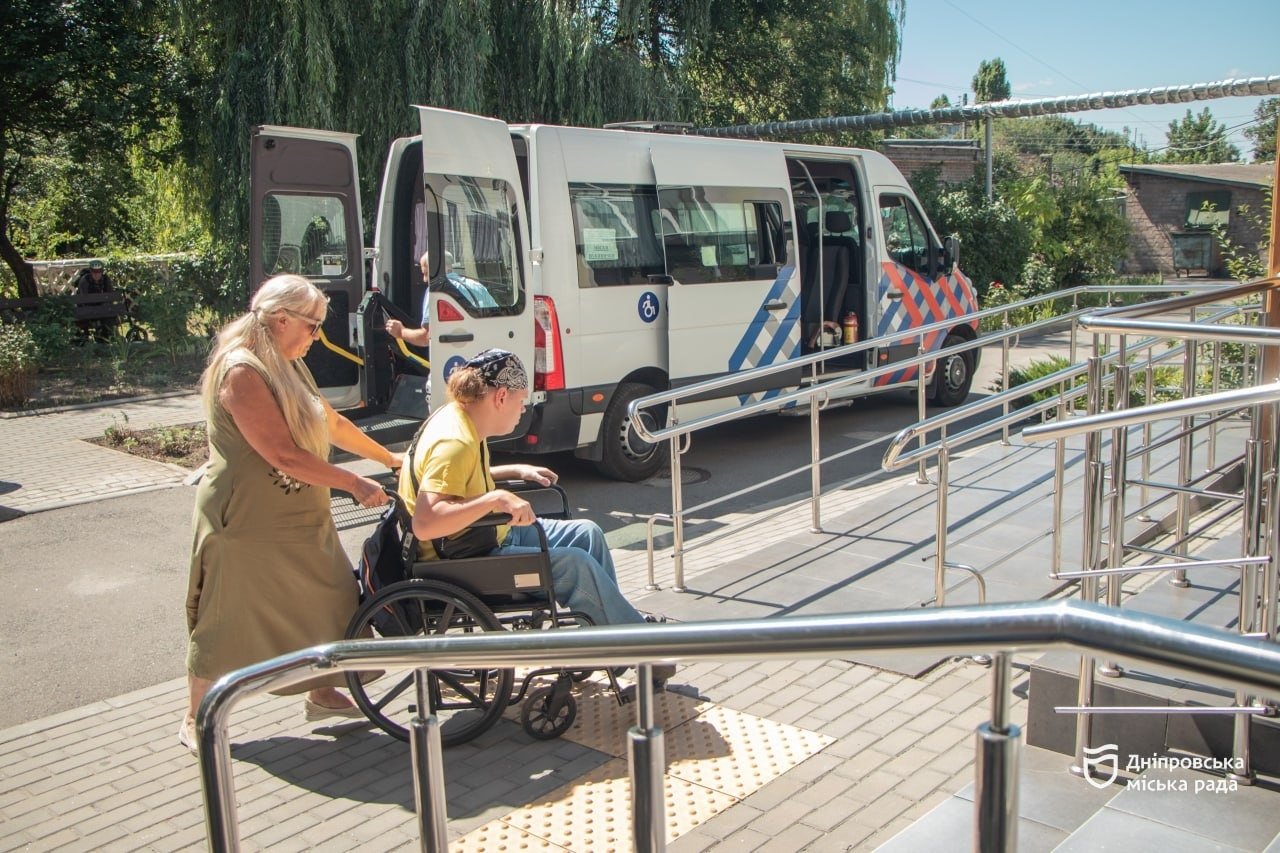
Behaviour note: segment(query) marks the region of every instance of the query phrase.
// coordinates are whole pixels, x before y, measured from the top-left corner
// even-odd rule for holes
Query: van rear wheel
[[[650,443],[637,434],[627,414],[628,405],[634,400],[656,392],[652,387],[639,383],[623,383],[618,386],[605,412],[601,429],[602,457],[596,464],[597,470],[606,477],[617,480],[635,482],[651,477],[667,464],[669,453],[667,443]],[[649,410],[642,415],[647,428],[660,429],[659,417]]]

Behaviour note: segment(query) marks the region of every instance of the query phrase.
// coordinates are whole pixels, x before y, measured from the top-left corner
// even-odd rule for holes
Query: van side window
[[[663,256],[654,223],[659,201],[654,186],[571,183],[569,187],[577,260],[579,286],[583,288],[608,286],[649,284],[649,276],[663,275],[665,271]]]
[[[503,180],[447,175],[432,175],[430,191],[425,198],[428,215],[434,214],[439,230],[438,240],[432,240],[431,279],[429,287],[434,292],[445,292],[456,299],[475,317],[506,312],[522,304],[521,276],[518,260],[517,231],[513,225],[517,208],[512,188]]]
[[[786,261],[785,227],[781,202],[760,198],[765,193],[759,189],[708,187],[662,187],[659,192],[662,207],[657,225],[662,235],[667,274],[680,284],[690,284],[773,279]]]
[[[933,273],[931,260],[935,253],[930,251],[930,237],[920,214],[911,200],[902,195],[880,195],[879,203],[886,250],[892,260],[927,277],[932,277]]]
[[[348,265],[345,225],[345,205],[342,199],[334,196],[270,193],[263,197],[262,255],[265,274],[292,273],[313,277],[346,276]]]

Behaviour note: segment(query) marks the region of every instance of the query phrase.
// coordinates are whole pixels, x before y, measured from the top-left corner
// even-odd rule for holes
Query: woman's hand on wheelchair
[[[366,477],[357,477],[350,491],[353,498],[360,506],[368,508],[385,505],[390,499],[382,484]]]

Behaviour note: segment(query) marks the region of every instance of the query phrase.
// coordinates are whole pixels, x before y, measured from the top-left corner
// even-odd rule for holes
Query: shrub
[[[68,352],[79,333],[74,321],[74,307],[68,295],[50,295],[41,298],[38,308],[28,314],[24,322],[32,337],[38,356],[43,363],[56,360]]]
[[[0,324],[0,406],[22,406],[30,398],[38,365],[36,343],[29,329],[21,323]]]
[[[1051,355],[1044,359],[1033,360],[1024,367],[1012,367],[1009,372],[1008,383],[1010,389],[1042,378],[1070,366],[1071,362],[1061,355]],[[1061,391],[1061,386],[1053,386],[1016,398],[1011,404],[1013,408],[1021,408],[1056,397]],[[989,387],[994,391],[1004,391],[1000,378]],[[1073,385],[1085,384],[1082,376]]]

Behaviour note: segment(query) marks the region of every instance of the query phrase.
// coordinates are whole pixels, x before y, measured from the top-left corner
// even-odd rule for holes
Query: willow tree
[[[588,3],[577,0],[379,0],[367,4],[336,0],[252,0],[179,0],[180,31],[192,96],[184,115],[189,158],[201,169],[209,193],[210,228],[222,244],[242,248],[247,238],[247,190],[250,129],[268,123],[358,132],[365,210],[369,210],[388,141],[416,130],[412,104],[432,105],[503,117],[508,120],[596,124],[608,120],[669,114],[681,102],[670,66],[652,63],[647,54],[612,40],[617,32],[607,27],[613,11],[631,5]]]

